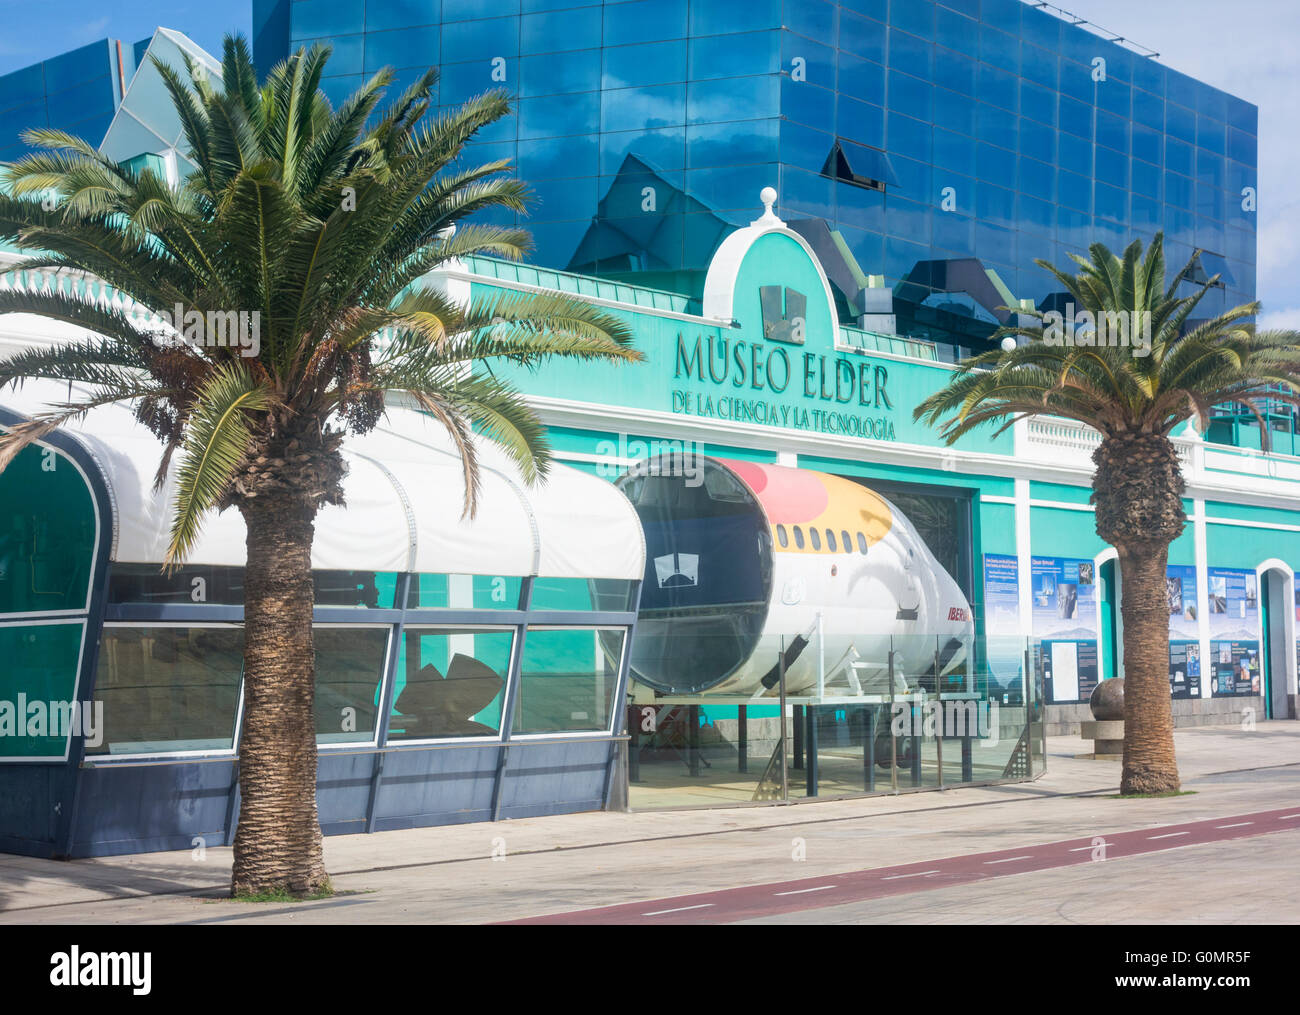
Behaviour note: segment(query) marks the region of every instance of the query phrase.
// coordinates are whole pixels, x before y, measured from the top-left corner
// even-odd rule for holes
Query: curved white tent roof
[[[557,463],[545,480],[530,488],[499,446],[479,440],[482,489],[476,518],[462,520],[464,484],[461,460],[445,430],[435,420],[409,409],[391,407],[378,428],[365,436],[346,439],[343,452],[350,470],[344,481],[346,506],[324,506],[317,519],[312,563],[315,569],[633,579],[643,576],[645,548],[641,526],[632,506],[612,484]],[[124,407],[110,406],[90,411],[81,422],[63,428],[94,457],[114,501],[113,561],[160,564],[166,550],[175,478],[155,494],[152,483],[161,457],[161,443]],[[188,563],[216,566],[243,566],[246,558],[244,522],[236,510],[209,514]],[[0,407],[28,417],[54,404],[80,400],[90,389],[57,382],[35,381],[0,393]]]

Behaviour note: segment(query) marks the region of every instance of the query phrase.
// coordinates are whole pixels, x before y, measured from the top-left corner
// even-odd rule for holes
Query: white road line
[[[1071,852],[1086,851],[1095,849],[1099,846],[1105,847],[1111,844],[1104,841],[1099,843],[1073,848],[1067,851]]]
[[[984,861],[986,865],[1003,863],[1032,858],[1032,855],[1023,855],[991,861]]]
[[[1300,813],[1281,816],[1276,820],[1286,820],[1300,818]]]
[[[940,873],[939,869],[928,871],[882,877],[881,880],[890,880],[910,878]]]
[[[691,906],[644,913],[640,915],[647,916],[651,916],[662,915],[679,912],[704,908],[708,908],[714,906],[714,904],[700,904]]]
[[[1153,836],[1149,836],[1148,841],[1172,837],[1183,836],[1190,834],[1188,831],[1182,831]]]
[[[1244,822],[1215,826],[1218,829],[1223,829],[1246,826],[1255,823],[1252,821],[1246,821]]]
[[[774,893],[775,896],[784,896],[814,892],[835,888],[835,885],[826,885],[822,886],[799,890],[795,890],[777,893]]]

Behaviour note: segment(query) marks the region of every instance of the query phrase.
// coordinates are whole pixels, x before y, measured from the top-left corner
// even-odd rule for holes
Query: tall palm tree
[[[551,356],[627,361],[639,359],[625,323],[583,301],[559,295],[503,295],[462,306],[418,280],[450,259],[481,252],[515,259],[527,251],[527,232],[460,222],[485,209],[525,210],[527,192],[504,161],[468,164],[463,146],[482,128],[510,111],[504,93],[487,93],[450,112],[430,117],[432,69],[390,105],[380,105],[392,73],[382,70],[335,110],[318,88],[330,49],[316,46],[277,65],[259,87],[245,40],[227,36],[219,86],[191,61],[188,77],[155,60],[181,120],[193,171],[176,187],[147,168],[135,170],[106,158],[85,141],[55,130],[31,130],[25,140],[42,149],[2,168],[9,195],[0,194],[0,235],[34,254],[21,266],[92,273],[147,311],[256,312],[260,317],[260,349],[183,342],[140,323],[136,313],[55,292],[0,292],[0,312],[31,312],[84,327],[100,337],[20,354],[0,364],[0,387],[29,378],[53,378],[90,384],[93,396],[49,411],[12,431],[0,446],[0,469],[28,444],[96,406],[124,401],[163,444],[158,482],[173,472],[178,480],[167,563],[183,562],[208,511],[235,508],[246,522],[245,621],[245,707],[239,766],[242,801],[234,847],[233,893],[327,889],[316,806],[311,557],[315,516],[322,505],[342,503],[342,437],[374,428],[393,392],[402,393],[449,431],[464,459],[466,513],[473,514],[478,487],[474,428],[502,444],[530,482],[544,475],[550,459],[543,427],[519,393],[490,373],[490,360],[533,366]]]
[[[1213,405],[1242,402],[1259,417],[1267,399],[1300,405],[1300,336],[1290,332],[1257,332],[1250,320],[1259,312],[1259,303],[1243,304],[1211,319],[1195,323],[1192,314],[1218,275],[1187,296],[1177,294],[1191,263],[1167,287],[1162,235],[1158,233],[1145,252],[1137,239],[1119,257],[1100,244],[1091,245],[1089,258],[1072,255],[1080,270],[1073,276],[1040,259],[1037,263],[1055,276],[1081,311],[1112,325],[1068,333],[1044,311],[1025,311],[994,333],[995,341],[1009,336],[1029,340],[1008,350],[994,349],[962,362],[948,385],[919,404],[913,415],[939,427],[948,444],[984,423],[1000,422],[999,433],[1023,418],[1044,414],[1075,420],[1100,431],[1092,493],[1097,534],[1117,550],[1121,575],[1126,724],[1121,794],[1171,793],[1179,789],[1168,679],[1168,609],[1165,584],[1169,544],[1182,532],[1184,479],[1170,432],[1190,418],[1205,432]],[[1117,313],[1140,330],[1116,334]],[[1097,344],[1103,334],[1115,344]]]

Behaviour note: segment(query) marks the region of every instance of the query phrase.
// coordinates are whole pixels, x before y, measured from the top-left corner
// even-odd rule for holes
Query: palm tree
[[[224,348],[161,337],[130,311],[55,292],[0,292],[0,312],[29,312],[81,326],[100,337],[15,356],[0,365],[0,387],[32,377],[88,383],[94,395],[19,425],[0,445],[0,469],[30,443],[96,406],[124,401],[163,444],[159,483],[172,471],[178,478],[167,563],[183,562],[208,511],[235,508],[246,522],[245,621],[245,706],[239,768],[242,802],[234,848],[233,893],[328,891],[316,806],[311,557],[314,519],[323,504],[342,503],[342,437],[374,428],[393,392],[411,400],[450,432],[464,459],[466,514],[474,512],[478,483],[474,428],[503,445],[529,482],[544,476],[550,459],[543,426],[518,392],[491,374],[490,360],[533,366],[551,356],[623,361],[640,359],[625,323],[583,301],[559,295],[503,295],[464,306],[417,281],[450,259],[481,252],[516,259],[526,251],[530,237],[517,229],[458,223],[485,209],[525,210],[527,191],[503,161],[467,165],[464,146],[479,130],[510,111],[504,93],[487,93],[450,112],[427,117],[436,74],[432,69],[390,105],[380,105],[392,73],[384,69],[334,110],[318,87],[330,50],[316,45],[277,64],[260,87],[244,39],[226,37],[220,88],[190,61],[187,77],[155,60],[181,120],[193,170],[177,187],[150,171],[112,162],[84,141],[56,130],[32,130],[24,140],[42,149],[2,168],[9,194],[0,193],[0,235],[34,254],[21,266],[92,273],[146,311],[255,312],[260,320],[260,349]]]
[[[1218,275],[1187,296],[1177,294],[1191,263],[1167,287],[1162,235],[1158,233],[1145,252],[1137,239],[1118,257],[1100,243],[1090,246],[1090,258],[1071,255],[1081,270],[1073,276],[1041,260],[1037,262],[1060,282],[1080,312],[1088,311],[1099,326],[1063,334],[1059,320],[1042,311],[1022,311],[992,337],[1029,339],[1013,348],[992,350],[963,361],[946,387],[923,400],[913,415],[939,427],[947,444],[985,423],[999,422],[999,433],[1026,417],[1046,415],[1076,420],[1100,432],[1092,494],[1097,535],[1117,550],[1121,575],[1126,724],[1121,794],[1176,793],[1180,785],[1174,749],[1168,673],[1168,611],[1165,580],[1169,545],[1184,529],[1183,476],[1170,432],[1191,418],[1204,433],[1213,405],[1242,402],[1259,417],[1266,399],[1300,405],[1300,346],[1295,332],[1257,332],[1250,320],[1259,312],[1259,303],[1243,304],[1209,320],[1194,322],[1192,314]],[[1106,314],[1123,314],[1131,332],[1115,332],[1120,319]],[[1141,330],[1149,323],[1149,344]],[[1107,334],[1114,344],[1097,341]]]

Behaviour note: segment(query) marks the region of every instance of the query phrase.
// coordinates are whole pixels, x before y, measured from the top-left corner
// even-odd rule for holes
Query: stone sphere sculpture
[[[1090,709],[1095,719],[1102,721],[1124,720],[1124,678],[1111,678],[1100,682],[1093,691],[1089,700]]]

